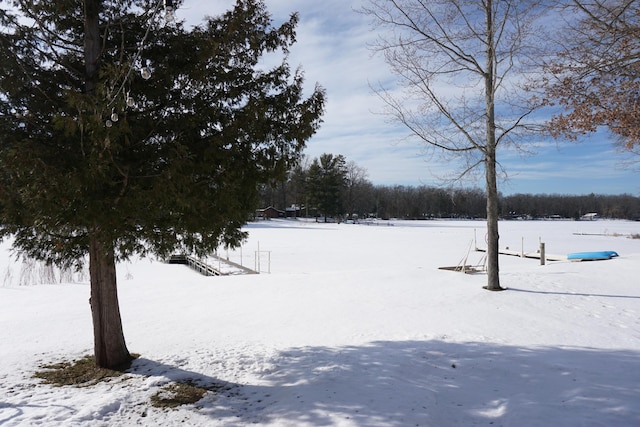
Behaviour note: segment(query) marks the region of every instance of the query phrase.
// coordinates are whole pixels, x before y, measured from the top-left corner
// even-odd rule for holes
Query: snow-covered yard
[[[243,265],[253,268],[257,249],[269,255],[270,274],[204,277],[186,267],[144,259],[119,265],[119,290],[124,329],[130,351],[142,354],[127,375],[84,388],[45,386],[31,376],[44,364],[75,359],[91,353],[93,342],[87,278],[81,274],[74,283],[19,286],[22,265],[9,256],[6,243],[1,248],[0,273],[4,273],[4,286],[0,286],[0,424],[4,426],[104,426],[108,425],[271,426],[640,426],[640,240],[628,236],[640,234],[640,222],[602,221],[516,221],[500,223],[501,247],[535,253],[541,240],[550,254],[614,249],[621,256],[607,261],[582,262],[550,261],[542,267],[537,260],[501,255],[501,281],[508,291],[495,293],[482,290],[487,276],[446,271],[437,267],[480,262],[484,253],[469,251],[472,245],[484,246],[485,224],[481,221],[377,222],[369,225],[309,223],[300,221],[267,221],[248,224],[249,240],[243,247]],[[168,382],[188,380],[213,388],[199,403],[173,409],[151,407],[149,398]],[[228,259],[238,262],[239,252],[231,252]]]

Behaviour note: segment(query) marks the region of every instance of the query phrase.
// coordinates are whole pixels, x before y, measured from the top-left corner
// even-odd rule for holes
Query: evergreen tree
[[[80,265],[89,254],[96,365],[110,368],[131,360],[122,331],[117,294],[115,263],[134,254],[166,256],[175,251],[204,254],[222,245],[238,245],[245,235],[239,230],[255,206],[258,184],[282,177],[319,125],[324,106],[324,91],[318,87],[307,99],[303,94],[302,72],[291,72],[285,56],[295,39],[296,15],[278,27],[274,26],[262,0],[238,0],[233,9],[194,28],[162,22],[162,0],[62,0],[58,1],[22,0],[13,8],[0,6],[0,236],[14,236],[14,246],[28,256],[62,265]],[[261,68],[260,59],[265,54],[283,54],[282,62],[272,68]]]
[[[343,212],[343,205],[341,195],[345,187],[346,171],[346,161],[343,155],[334,156],[326,153],[313,161],[309,168],[307,175],[307,189],[310,203],[325,217],[325,223],[327,218],[337,216]]]

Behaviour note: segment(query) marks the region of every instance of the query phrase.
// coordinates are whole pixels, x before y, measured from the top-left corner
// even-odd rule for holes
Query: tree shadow
[[[222,383],[211,376],[191,372],[143,359],[136,362],[132,372],[144,375],[159,375],[174,381],[190,380],[205,386],[223,384],[223,392],[204,398],[198,405],[198,412],[226,425],[270,424],[327,426],[342,422],[360,426],[489,425],[640,425],[640,372],[637,368],[638,352],[632,351],[582,348],[522,347],[474,342],[456,343],[437,341],[381,341],[362,346],[298,348],[280,352],[268,362],[273,367],[250,384]]]
[[[46,410],[51,408],[51,405],[22,404],[13,404],[5,402],[0,401],[0,425],[4,425],[4,424],[16,419],[20,418],[24,413],[26,409],[31,409],[36,408],[42,410]],[[52,405],[59,408],[63,408],[69,411],[74,410],[70,406],[62,405]]]
[[[628,295],[616,295],[606,294],[584,293],[569,292],[547,291],[539,291],[509,287],[508,286],[508,290],[518,292],[540,294],[571,296],[597,297],[611,298],[630,299],[640,299],[640,296]]]
[[[203,406],[209,414],[219,419],[229,419],[238,420],[245,411],[243,405],[247,400],[244,394],[242,385],[220,380],[211,376],[179,368],[141,357],[133,361],[127,372],[132,374],[156,378],[155,385],[158,389],[171,382],[196,385],[211,391],[199,406],[202,410]]]
[[[0,425],[10,421],[15,418],[20,417],[24,413],[23,409],[24,405],[16,405],[4,402],[0,402]]]

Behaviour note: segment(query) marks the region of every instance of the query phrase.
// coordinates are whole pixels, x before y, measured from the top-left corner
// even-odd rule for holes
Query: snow
[[[501,248],[534,253],[542,240],[548,254],[565,255],[569,252],[615,250],[621,257],[593,262],[548,261],[543,267],[538,260],[501,255],[501,284],[509,289],[501,293],[482,290],[487,275],[444,271],[437,267],[480,263],[484,253],[473,251],[473,245],[484,246],[485,224],[481,221],[379,221],[366,225],[276,220],[248,224],[250,236],[242,251],[228,253],[229,260],[254,268],[258,249],[262,274],[204,277],[184,266],[143,259],[118,265],[120,305],[128,348],[141,355],[127,375],[88,387],[58,387],[42,384],[32,376],[44,364],[77,359],[90,353],[93,345],[87,274],[75,283],[19,285],[24,265],[10,256],[6,242],[1,249],[0,272],[5,272],[4,286],[0,286],[0,425],[9,426],[103,426],[110,425],[269,426],[640,426],[640,320],[640,239],[629,238],[640,232],[640,222],[616,221],[513,221],[500,223]],[[149,398],[169,382],[186,380],[216,388],[196,404],[170,410],[151,407]]]

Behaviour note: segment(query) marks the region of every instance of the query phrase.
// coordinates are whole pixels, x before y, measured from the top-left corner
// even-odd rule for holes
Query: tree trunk
[[[115,368],[130,362],[132,358],[126,346],[122,326],[117,293],[116,272],[114,252],[112,245],[106,245],[95,236],[91,234],[89,251],[90,259],[91,304],[94,332],[94,350],[96,366],[107,368]]]
[[[487,208],[487,272],[488,280],[486,289],[493,291],[502,290],[499,279],[498,210],[499,212],[496,170],[496,152],[497,148],[495,116],[495,96],[496,86],[495,82],[496,58],[493,18],[493,0],[487,0],[485,7],[487,29],[486,34],[487,38],[486,43],[487,47],[486,58],[485,85],[486,115],[485,167]]]
[[[496,166],[495,149],[487,153],[486,164],[486,179],[487,205],[486,209],[487,217],[487,274],[488,280],[486,289],[493,291],[504,290],[500,285],[499,272],[499,244],[498,221],[498,194],[497,189]]]
[[[91,291],[90,302],[92,313],[94,332],[94,348],[95,362],[97,366],[107,368],[114,368],[130,362],[132,358],[126,347],[123,333],[117,293],[115,258],[113,245],[110,241],[107,245],[100,237],[99,233],[91,232],[89,238],[90,273]],[[84,29],[85,91],[91,94],[95,91],[99,68],[99,60],[101,45],[99,23],[99,12],[101,8],[102,0],[84,0]]]
[[[85,89],[86,93],[93,94],[95,91],[98,74],[99,59],[101,47],[99,20],[99,12],[101,0],[85,0],[84,5],[85,20],[84,21],[84,49],[85,71]]]

